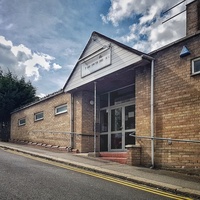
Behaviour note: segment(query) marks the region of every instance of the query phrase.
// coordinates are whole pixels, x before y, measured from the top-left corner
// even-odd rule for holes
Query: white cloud
[[[40,98],[46,97],[45,96],[47,95],[43,93],[40,93],[36,95]]]
[[[0,44],[7,45],[5,46],[10,46],[11,47],[12,46],[12,42],[10,40],[6,40],[5,37],[1,36],[0,37]]]
[[[130,17],[134,14],[132,12],[135,5],[133,0],[125,0],[127,1],[121,0],[111,0],[111,6],[107,15],[108,16],[101,15],[101,17],[104,23],[108,23],[110,21],[112,22],[114,26],[118,26],[120,21],[121,21],[126,18]],[[141,0],[140,3],[135,2],[138,4],[142,4],[143,0]]]
[[[14,25],[11,23],[5,27],[6,30],[10,30]]]
[[[13,45],[12,41],[8,40],[6,40],[4,36],[0,36],[0,51],[2,48],[2,52],[5,54],[0,56],[1,58],[2,56],[0,63],[3,70],[9,68],[10,71],[15,71],[13,72],[17,74],[16,75],[28,77],[33,77],[35,81],[38,81],[40,77],[40,73],[39,70],[42,69],[48,71],[52,68],[53,70],[57,70],[62,68],[61,66],[53,62],[55,58],[47,54],[42,53],[38,52],[33,52],[27,47],[22,44],[18,45]]]
[[[34,81],[38,81],[40,76],[39,72],[39,68],[37,67],[35,62],[34,61],[30,59],[31,60],[27,60],[24,64],[20,63],[21,66],[25,66],[25,73],[27,77],[34,77],[32,76],[36,77],[34,79]]]
[[[101,15],[102,21],[107,23],[111,22],[115,26],[120,27],[121,23],[123,27],[123,20],[129,20],[130,24],[132,20],[132,24],[129,28],[129,32],[121,37],[120,40],[125,43],[132,44],[133,48],[145,52],[149,52],[167,44],[180,38],[185,35],[185,13],[182,14],[174,18],[163,24],[161,22],[185,9],[185,5],[184,3],[171,10],[167,14],[163,16],[162,12],[175,5],[179,0],[173,1],[147,0],[141,0],[139,4],[137,0],[111,0],[111,6],[107,15]]]
[[[151,6],[147,11],[146,15],[143,15],[140,19],[140,25],[146,24],[147,22],[151,21],[157,16],[158,12],[158,7],[154,6]]]
[[[30,65],[34,67],[37,65],[41,66],[43,68],[48,71],[49,71],[50,67],[51,67],[50,64],[53,59],[54,61],[54,58],[48,55],[41,53],[33,53],[32,56],[32,58],[31,58],[24,63],[28,68],[28,65]]]
[[[24,52],[26,55],[31,56],[32,54],[31,50],[26,47],[25,46],[21,44],[18,46],[13,46],[11,42],[12,49],[11,47],[12,54],[13,53],[16,57],[18,54],[18,52]]]
[[[53,63],[53,69],[57,70],[62,68],[63,67],[55,63]]]

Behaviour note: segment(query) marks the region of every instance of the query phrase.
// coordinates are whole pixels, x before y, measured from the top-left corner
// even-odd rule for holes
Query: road
[[[9,152],[0,149],[0,200],[52,200],[96,200],[118,200],[149,199],[159,200],[176,199],[182,199],[180,198],[169,198],[170,194],[166,194],[158,195],[151,192],[145,186],[143,190],[133,188],[131,183],[118,182],[117,180],[111,181],[112,179],[103,175],[104,178],[97,178],[101,175],[92,175],[89,173],[71,168],[72,170],[67,169],[64,165],[56,163],[48,164],[44,159],[44,162],[29,158],[29,156],[23,156]]]

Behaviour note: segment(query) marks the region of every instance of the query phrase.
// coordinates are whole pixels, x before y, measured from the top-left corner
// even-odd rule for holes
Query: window
[[[110,103],[111,107],[113,105],[115,105],[127,102],[134,100],[135,96],[135,89],[133,85],[125,88],[123,88],[118,90],[110,93]]]
[[[34,116],[34,120],[37,121],[44,119],[44,113],[42,112],[38,112],[40,113],[35,113]]]
[[[18,120],[18,125],[21,126],[25,125],[26,123],[26,119],[24,118]]]
[[[62,113],[66,113],[67,111],[67,104],[65,104],[63,105],[57,106],[55,109],[55,115],[62,114]]]
[[[100,132],[108,132],[108,111],[106,110],[101,110],[100,113]]]
[[[100,108],[107,107],[108,107],[108,94],[104,94],[100,96]]]
[[[197,59],[192,60],[192,74],[199,74],[200,72],[200,58],[195,58]]]

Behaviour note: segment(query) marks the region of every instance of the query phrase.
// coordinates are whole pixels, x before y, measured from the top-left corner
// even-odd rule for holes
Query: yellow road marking
[[[65,164],[60,163],[55,161],[48,160],[44,158],[35,157],[27,154],[18,152],[11,150],[5,150],[3,149],[1,150],[8,151],[11,153],[19,155],[35,160],[48,164],[52,165],[69,170],[70,170],[84,174],[98,178],[115,183],[119,184],[136,189],[151,193],[162,196],[177,200],[193,200],[190,198],[184,197],[166,192],[165,192],[151,188],[147,186],[138,185],[128,181],[117,178],[114,178],[110,176],[101,174],[96,172],[88,171],[88,170],[72,166]]]

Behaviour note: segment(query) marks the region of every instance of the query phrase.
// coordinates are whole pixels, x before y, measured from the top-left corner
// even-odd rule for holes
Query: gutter
[[[154,150],[155,146],[154,145],[154,64],[155,58],[152,57],[148,55],[144,54],[141,57],[143,58],[151,61],[151,84],[150,105],[151,115],[150,119],[151,127],[151,168],[154,168],[155,166],[155,161],[154,157],[155,159]]]
[[[33,102],[31,102],[27,104],[20,106],[22,107],[17,108],[10,113],[11,115],[22,110],[35,105],[40,103],[41,102],[45,101],[58,95],[64,93],[63,89],[60,90],[51,94],[49,94],[44,97],[40,98],[40,99]]]

